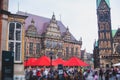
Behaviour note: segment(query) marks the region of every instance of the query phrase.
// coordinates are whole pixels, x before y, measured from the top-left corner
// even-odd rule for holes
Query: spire
[[[82,41],[82,37],[80,37],[79,41]]]
[[[53,11],[52,20],[56,20],[55,17],[54,13]]]
[[[66,32],[69,32],[69,29],[67,25]]]
[[[34,24],[35,22],[33,19],[32,17],[31,24]]]
[[[94,42],[94,48],[96,45],[96,39]]]
[[[67,30],[69,30],[68,26],[67,25]]]
[[[97,8],[98,8],[101,2],[101,1],[105,1],[109,8],[110,6],[110,1],[108,0],[97,0],[96,5],[97,3]]]
[[[79,42],[82,46],[82,37],[80,37]]]
[[[95,40],[94,45],[94,47],[98,47],[98,41]]]
[[[51,21],[52,22],[56,23],[57,22],[55,16],[53,11],[53,13]]]

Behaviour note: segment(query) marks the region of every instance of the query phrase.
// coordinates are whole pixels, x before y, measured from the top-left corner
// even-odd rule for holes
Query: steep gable
[[[110,9],[110,4],[109,0],[97,0],[97,9],[99,7],[101,2],[103,1],[106,2],[107,5]]]
[[[114,38],[119,38],[120,40],[120,29],[119,27],[117,31],[116,29],[116,32],[114,36]]]
[[[34,24],[36,28],[39,35],[41,35],[46,32],[47,28],[51,21],[51,20],[52,19],[43,17],[36,15],[32,14],[23,12],[22,11],[18,11],[20,12],[17,12],[17,14],[24,15],[28,16],[26,20],[25,21],[25,30],[28,30],[28,27],[31,23],[32,18],[33,19],[35,23]],[[64,26],[62,22],[57,20],[57,25],[59,28],[61,36],[63,36],[66,31],[67,28]],[[73,42],[76,42],[77,41],[74,36],[70,33],[71,34],[71,38],[69,39]]]
[[[114,37],[117,31],[118,30],[112,30],[112,37]]]

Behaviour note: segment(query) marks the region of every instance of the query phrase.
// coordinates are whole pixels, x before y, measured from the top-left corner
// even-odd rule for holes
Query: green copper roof
[[[100,3],[102,0],[97,0],[97,7],[99,7]],[[105,0],[106,4],[107,2],[108,7],[110,7],[110,3],[109,0]]]
[[[94,47],[98,47],[98,41],[95,41],[94,46]]]
[[[98,41],[96,41],[96,46],[98,46]]]
[[[117,31],[118,30],[112,30],[112,37],[114,37]]]

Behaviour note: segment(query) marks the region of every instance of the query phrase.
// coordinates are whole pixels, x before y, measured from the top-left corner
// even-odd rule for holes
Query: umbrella
[[[34,64],[33,63],[38,59],[34,58],[30,58],[24,62],[24,66],[34,66]]]
[[[35,66],[50,66],[50,58],[46,56],[41,56],[43,57],[38,58],[34,63]]]
[[[74,57],[72,57],[67,61],[66,61],[64,65],[67,66],[90,66],[88,64],[78,58],[73,56]]]
[[[53,63],[56,63],[52,65],[57,66],[59,64],[65,65],[64,64],[65,62],[66,61],[60,58],[56,58],[58,59],[53,60]]]

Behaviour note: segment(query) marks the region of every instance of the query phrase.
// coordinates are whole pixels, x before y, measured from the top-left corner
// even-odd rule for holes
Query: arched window
[[[21,58],[22,44],[22,40],[21,42],[22,38],[22,24],[17,22],[11,22],[9,23],[8,34],[8,38],[9,36],[8,40],[9,38],[8,43],[8,48],[9,50],[14,52],[14,61],[17,62],[21,62]]]

